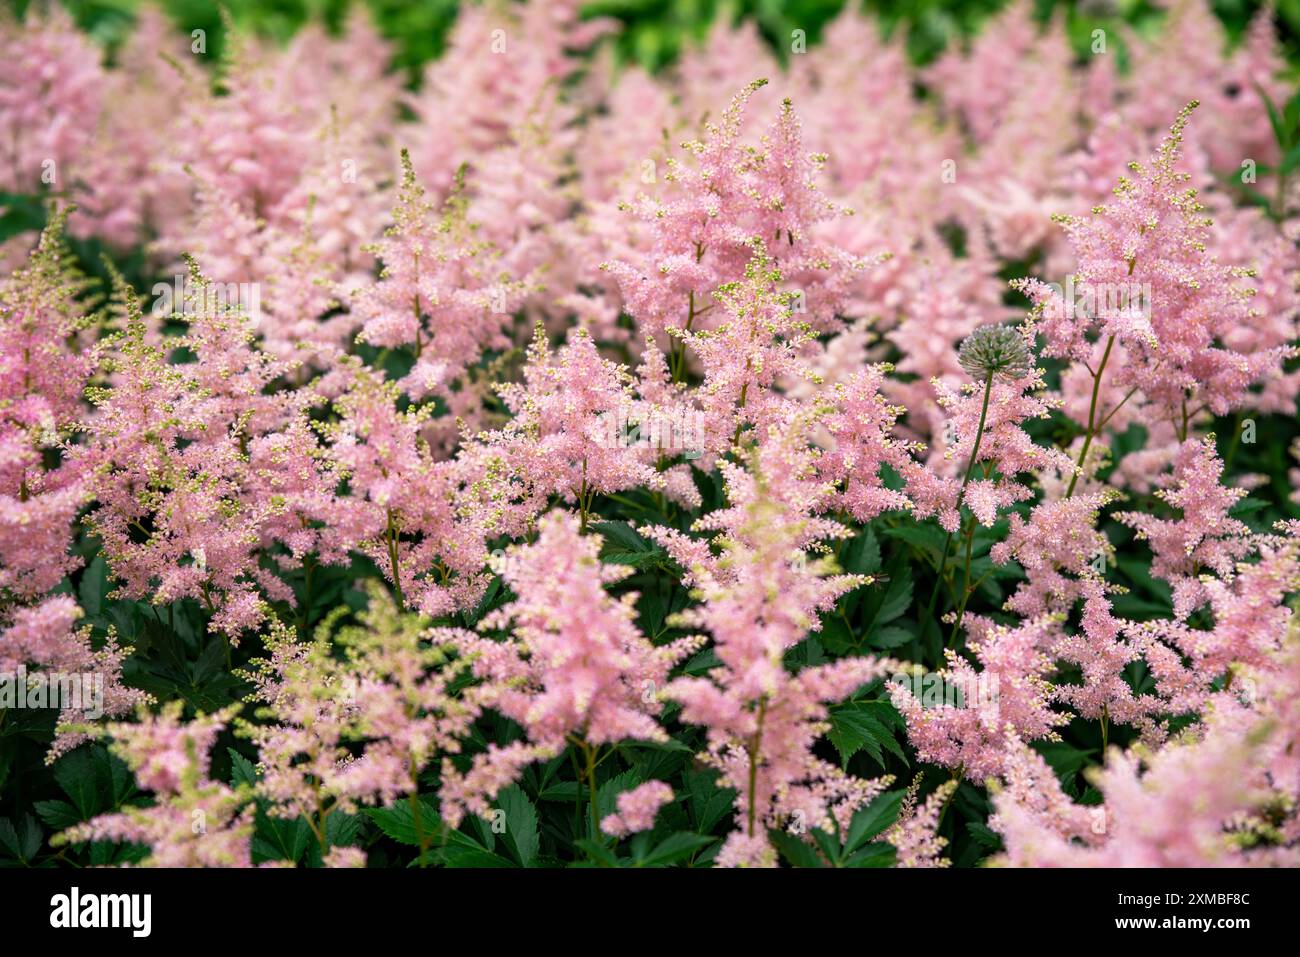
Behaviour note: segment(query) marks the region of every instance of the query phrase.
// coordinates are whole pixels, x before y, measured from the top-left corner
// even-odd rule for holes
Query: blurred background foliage
[[[793,29],[803,29],[813,44],[826,24],[845,7],[845,0],[594,0],[583,7],[584,17],[614,17],[626,27],[616,42],[621,62],[634,62],[654,71],[670,64],[685,46],[703,39],[717,19],[753,19],[779,55],[787,53]],[[460,4],[454,0],[224,0],[236,26],[284,41],[310,19],[319,19],[336,30],[353,4],[367,6],[381,32],[396,44],[396,65],[416,77],[421,64],[439,55]],[[903,36],[915,62],[928,63],[951,42],[973,35],[987,18],[1007,5],[1007,0],[847,0],[868,9],[891,36]],[[1071,37],[1081,54],[1088,49],[1093,29],[1102,28],[1117,39],[1124,24],[1144,34],[1159,31],[1164,12],[1150,0],[1034,0],[1035,13],[1041,20],[1064,15]],[[60,0],[84,28],[111,48],[129,29],[141,0]],[[209,53],[220,51],[222,27],[219,5],[211,0],[142,0],[161,4],[179,28],[208,30]],[[1275,0],[1276,20],[1293,69],[1300,65],[1300,0]],[[1213,7],[1235,40],[1262,4],[1256,0],[1215,0]],[[4,0],[19,13],[40,0]]]

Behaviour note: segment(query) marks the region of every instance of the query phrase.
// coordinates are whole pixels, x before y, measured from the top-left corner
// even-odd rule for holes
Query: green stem
[[[398,552],[398,539],[399,533],[395,524],[393,511],[388,509],[388,551],[396,599],[399,609],[404,609],[405,605],[400,576],[400,562]]]
[[[1072,477],[1065,495],[1066,500],[1072,497],[1079,477],[1082,471],[1091,444],[1098,429],[1096,416],[1102,377],[1115,342],[1115,336],[1111,335],[1108,339],[1100,364],[1094,376],[1093,386],[1090,403],[1088,423],[1085,439],[1076,464],[1076,470]]]
[[[759,701],[758,710],[757,726],[753,736],[747,747],[749,761],[747,799],[748,804],[747,815],[747,832],[750,837],[754,836],[757,815],[756,798],[758,759],[760,749],[767,702],[765,697]]]
[[[964,494],[971,478],[982,442],[990,402],[993,373],[989,372],[984,379],[984,395],[976,435],[971,454],[957,498],[956,505],[959,515],[964,499]],[[946,535],[943,552],[936,573],[936,582],[927,606],[926,621],[932,618],[937,605],[938,594],[943,581],[954,532],[950,531]]]
[[[587,778],[593,839],[600,840],[599,816],[597,797],[596,772],[596,753],[598,749],[587,745],[584,740],[584,748],[586,759]]]
[[[1234,423],[1234,435],[1224,459],[1223,474],[1228,475],[1239,444],[1242,430],[1242,413],[1238,412],[1235,416]]]
[[[587,529],[588,517],[588,495],[587,472],[587,461],[585,457],[582,462],[582,480],[579,495],[580,517],[580,532],[585,533]]]

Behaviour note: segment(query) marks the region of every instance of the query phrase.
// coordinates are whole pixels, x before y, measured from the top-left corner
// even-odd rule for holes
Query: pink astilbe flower
[[[1100,580],[1084,580],[1082,587],[1083,607],[1079,631],[1061,636],[1052,651],[1059,661],[1076,666],[1081,674],[1081,684],[1058,683],[1055,687],[1055,698],[1087,719],[1136,725],[1148,741],[1159,741],[1164,731],[1152,718],[1168,710],[1168,705],[1155,695],[1134,693],[1124,674],[1126,667],[1140,657],[1143,644],[1126,633],[1129,623],[1115,617]]]
[[[580,535],[576,517],[553,511],[539,522],[537,541],[508,549],[501,574],[517,598],[484,618],[481,628],[509,630],[503,642],[485,636],[461,638],[462,650],[471,657],[473,674],[485,682],[484,703],[522,725],[528,743],[477,755],[467,773],[445,760],[442,774],[446,782],[444,816],[457,822],[464,811],[483,813],[489,800],[522,769],[516,759],[534,760],[559,753],[570,739],[589,749],[629,739],[664,741],[668,737],[656,719],[663,705],[658,693],[667,685],[670,670],[701,643],[688,637],[657,648],[635,627],[635,593],[615,601],[604,588],[626,577],[632,569],[599,562],[599,540]],[[487,770],[500,765],[500,775]]]
[[[1011,855],[1033,854],[1037,843],[1043,841],[1055,845],[1068,842],[1096,845],[1105,833],[1106,811],[1101,805],[1088,807],[1076,804],[1065,794],[1055,773],[1040,754],[1013,732],[1007,734],[999,779],[988,783],[996,806],[988,825],[1002,835]]]
[[[444,629],[431,629],[420,616],[401,612],[380,586],[369,587],[369,605],[356,624],[335,628],[338,612],[325,619],[311,641],[298,640],[283,626],[274,627],[268,640],[269,657],[255,662],[247,675],[256,688],[250,699],[260,703],[259,715],[269,723],[242,723],[241,732],[258,746],[261,774],[255,788],[275,817],[305,817],[323,848],[330,814],[355,812],[359,805],[382,805],[417,794],[420,772],[438,755],[456,754],[480,712],[478,687],[453,690],[468,664],[453,654],[459,635]],[[426,839],[434,833],[432,820],[421,824]]]
[[[88,723],[103,716],[121,717],[153,699],[142,691],[123,685],[121,666],[132,648],[119,646],[113,630],[98,651],[93,649],[90,626],[77,627],[83,611],[66,595],[54,595],[32,606],[17,609],[0,621],[0,673],[13,677],[19,669],[34,668],[28,677],[29,702],[9,700],[2,707],[30,706],[31,690],[44,680],[45,706],[60,709],[58,733],[47,754],[47,764],[89,738]],[[63,698],[80,690],[80,698]]]
[[[504,330],[518,296],[518,287],[495,267],[492,254],[475,235],[475,226],[468,221],[460,185],[448,200],[444,214],[439,216],[418,182],[407,152],[402,152],[402,182],[393,226],[372,250],[384,265],[378,282],[361,287],[350,296],[353,312],[361,321],[360,339],[380,347],[412,346],[417,362],[401,384],[412,398],[447,394],[453,384],[486,348],[502,349],[510,345]]]
[[[315,115],[297,100],[286,75],[279,70],[274,58],[264,56],[253,40],[232,30],[225,49],[217,83],[185,60],[173,61],[183,93],[178,100],[180,108],[170,141],[174,171],[190,171],[197,183],[209,184],[234,203],[251,224],[263,218],[275,226],[285,225],[281,205],[301,178],[313,152],[313,128],[328,118]],[[194,228],[190,221],[167,224],[160,244],[174,254],[185,250],[184,233]]]
[[[240,501],[244,464],[240,434],[253,427],[258,411],[258,376],[266,367],[247,354],[224,351],[239,336],[244,320],[232,314],[212,319],[205,330],[184,341],[201,354],[200,362],[187,366],[169,366],[163,349],[146,343],[145,326],[132,292],[126,291],[129,317],[126,331],[107,341],[109,369],[117,376],[114,386],[87,392],[98,408],[89,425],[90,443],[79,451],[93,475],[91,487],[97,501],[86,521],[104,543],[104,553],[124,595],[167,603],[188,597],[204,600],[214,615],[212,627],[235,634],[258,623],[263,615],[254,585],[259,576],[254,551],[257,520],[273,505]],[[235,386],[213,395],[205,387],[204,380]],[[205,354],[217,367],[203,370]],[[222,597],[218,615],[214,594]]]
[[[483,529],[487,517],[463,514],[457,505],[462,469],[456,461],[437,461],[420,431],[431,414],[428,406],[398,410],[399,388],[358,364],[351,366],[353,384],[334,403],[340,419],[321,428],[328,441],[327,461],[350,488],[350,507],[341,514],[350,521],[342,529],[343,541],[374,560],[395,587],[399,601],[434,617],[475,604],[491,576],[484,574],[487,555]]]
[[[45,466],[46,451],[61,448],[81,415],[80,396],[93,366],[79,337],[89,321],[79,298],[87,286],[61,236],[69,209],[55,210],[27,264],[0,282],[0,599],[30,601],[49,591],[80,562],[69,554],[74,519],[85,498],[84,472],[77,463],[65,459],[52,469]]]
[[[710,452],[725,452],[748,424],[763,432],[789,414],[790,402],[776,387],[789,379],[812,376],[807,363],[800,353],[813,336],[812,330],[795,309],[795,297],[778,289],[783,276],[760,239],[750,242],[752,255],[744,267],[744,279],[717,287],[715,305],[721,308],[723,317],[714,329],[679,332],[680,339],[691,346],[703,368],[703,383],[697,393],[712,434],[708,436]]]
[[[1006,538],[992,547],[989,558],[998,565],[1014,560],[1026,571],[1027,581],[1020,583],[1007,603],[1007,608],[1025,616],[1067,611],[1081,595],[1081,579],[1096,578],[1098,570],[1113,559],[1114,549],[1106,535],[1096,528],[1100,511],[1120,496],[1111,490],[1043,501],[1033,507],[1027,519],[1016,513],[1009,515],[1010,529]]]
[[[1175,459],[1171,487],[1156,490],[1155,496],[1182,513],[1178,520],[1163,519],[1148,513],[1121,512],[1115,514],[1116,520],[1135,529],[1137,538],[1149,542],[1154,556],[1150,574],[1169,582],[1173,590],[1174,612],[1178,619],[1185,619],[1207,601],[1208,593],[1200,577],[1205,570],[1223,577],[1231,575],[1238,560],[1253,551],[1250,529],[1240,521],[1229,517],[1229,510],[1247,494],[1244,489],[1226,487],[1220,483],[1223,465],[1217,456],[1212,435],[1203,440],[1191,439],[1182,444]]]
[[[665,693],[682,704],[682,721],[707,727],[709,747],[700,757],[720,772],[720,784],[737,789],[735,830],[717,856],[719,865],[774,864],[775,855],[765,836],[766,829],[795,821],[806,828],[845,828],[854,811],[879,793],[889,781],[856,779],[813,753],[812,746],[827,730],[828,707],[887,670],[888,661],[850,657],[790,674],[783,665],[783,654],[820,626],[816,612],[830,607],[839,596],[868,580],[858,576],[832,574],[824,561],[807,560],[804,550],[813,540],[835,535],[835,523],[810,518],[808,512],[824,490],[814,482],[813,453],[806,445],[809,422],[795,422],[759,449],[750,470],[727,469],[729,509],[712,513],[710,526],[724,530],[715,540],[722,557],[691,568],[691,576],[704,603],[683,613],[683,623],[709,632],[720,664],[705,677],[678,678]],[[648,530],[675,554],[685,557],[680,537]]]
[[[949,866],[950,861],[940,855],[948,842],[937,834],[941,812],[958,786],[958,781],[950,780],[936,789],[918,809],[912,804],[915,795],[909,792],[906,806],[900,813],[900,819],[885,835],[886,841],[894,846],[897,852],[897,865],[906,868],[940,868]]]
[[[503,384],[497,390],[514,417],[502,430],[479,437],[488,447],[498,452],[511,472],[518,475],[534,500],[543,504],[550,495],[578,504],[585,514],[593,497],[640,486],[656,487],[662,484],[646,451],[625,443],[625,429],[638,418],[631,377],[627,369],[602,357],[590,336],[582,329],[553,354],[539,325],[524,369],[524,382]]]
[[[282,570],[299,567],[309,548],[322,563],[345,562],[347,546],[336,535],[355,520],[352,503],[339,503],[302,418],[310,393],[272,392],[269,386],[289,369],[255,347],[247,316],[236,308],[215,306],[208,283],[191,263],[190,330],[186,336],[151,344],[134,293],[119,281],[118,291],[127,315],[127,328],[102,343],[112,385],[87,391],[97,408],[87,425],[90,440],[73,457],[90,471],[95,504],[85,520],[101,539],[113,575],[121,581],[120,594],[166,604],[186,597],[202,601],[211,614],[210,627],[234,637],[264,619],[267,598],[293,604],[293,593],[281,579],[259,563],[259,554],[283,543],[290,553],[276,559]],[[188,347],[197,361],[180,365],[169,364],[165,343]]]
[[[1294,697],[1294,666],[1290,684],[1276,688],[1282,694],[1264,701],[1253,715],[1226,701],[1218,705],[1201,733],[1191,733],[1153,753],[1138,747],[1124,754],[1113,749],[1105,767],[1091,776],[1105,800],[1104,808],[1068,805],[1040,768],[1036,788],[1014,785],[995,797],[996,812],[989,824],[1001,833],[1008,848],[1004,860],[1016,866],[1135,867],[1241,866],[1257,859],[1294,865],[1294,827],[1290,834],[1264,822],[1262,813],[1281,802],[1286,816],[1294,814],[1293,782],[1262,775],[1260,758],[1274,738],[1284,748],[1293,737],[1293,726],[1279,726],[1270,716],[1290,707]],[[1082,826],[1085,809],[1093,818],[1086,832]],[[1269,790],[1280,785],[1281,793]]]
[[[960,771],[977,784],[1001,772],[1007,735],[1012,734],[1025,741],[1060,739],[1055,729],[1068,723],[1069,715],[1052,710],[1053,688],[1048,679],[1054,669],[1051,653],[1062,629],[1058,618],[1045,616],[1026,621],[1013,628],[968,615],[964,620],[973,638],[966,645],[980,669],[951,649],[946,650],[947,667],[923,679],[918,673],[915,680],[890,680],[889,692],[896,707],[907,720],[908,737],[923,760]]]
[[[18,194],[39,193],[44,185],[62,189],[71,185],[102,108],[103,80],[100,51],[63,9],[56,6],[43,15],[31,9],[25,22],[19,23],[8,12],[0,22],[0,143],[0,190]]]
[[[1201,582],[1214,623],[1208,628],[1196,628],[1176,619],[1160,619],[1132,628],[1134,640],[1146,646],[1158,639],[1162,643],[1145,652],[1160,691],[1183,702],[1185,711],[1201,708],[1214,683],[1236,666],[1266,667],[1281,647],[1294,614],[1287,600],[1300,586],[1300,548],[1293,534],[1285,537],[1259,536],[1253,545],[1260,555],[1254,563],[1240,563],[1227,580],[1205,576]]]
[[[1220,415],[1246,404],[1249,386],[1276,371],[1291,350],[1284,346],[1243,354],[1219,344],[1248,317],[1250,292],[1242,285],[1244,271],[1221,263],[1208,250],[1211,221],[1203,216],[1196,190],[1185,185],[1192,175],[1179,169],[1182,142],[1193,105],[1183,110],[1147,165],[1131,164],[1134,177],[1121,179],[1111,203],[1096,207],[1091,218],[1059,216],[1078,263],[1077,283],[1093,292],[1093,308],[1070,301],[1039,283],[1019,284],[1035,302],[1049,355],[1092,363],[1098,378],[1111,368],[1116,387],[1137,390],[1165,417],[1173,417],[1184,435],[1189,421],[1203,408]],[[1124,364],[1110,367],[1107,356],[1116,345],[1123,348]],[[1095,347],[1087,336],[1094,329],[1100,337]]]
[[[141,788],[154,792],[156,802],[150,807],[133,807],[100,816],[59,833],[53,840],[60,844],[93,841],[131,842],[147,845],[150,851],[142,864],[157,867],[252,867],[251,842],[254,824],[254,806],[247,785],[232,788],[209,777],[209,753],[217,737],[237,710],[236,706],[182,724],[180,701],[165,707],[160,715],[144,714],[139,722],[110,724],[105,732],[112,738],[110,749],[128,764]]]
[[[863,523],[888,510],[908,509],[913,506],[905,494],[885,488],[880,472],[887,464],[902,476],[914,475],[918,467],[911,454],[919,448],[899,440],[894,434],[896,422],[906,410],[887,401],[881,391],[884,375],[892,370],[887,366],[872,366],[837,385],[831,393],[835,409],[820,422],[830,437],[829,449],[818,460],[819,475],[842,486],[834,497],[835,505]]]
[[[1072,469],[1071,460],[1058,450],[1037,445],[1021,425],[1030,419],[1047,419],[1058,402],[1040,391],[1046,386],[1039,370],[1034,370],[1020,378],[1007,381],[996,377],[991,380],[982,436],[978,427],[985,404],[983,383],[955,391],[940,382],[933,383],[939,395],[939,404],[947,411],[955,440],[945,452],[945,458],[968,464],[972,475],[962,501],[982,525],[993,526],[999,511],[1033,496],[1031,489],[1016,479],[1022,474],[1037,474],[1048,469]],[[955,501],[952,506],[938,508],[940,522],[945,528],[956,529],[958,520]],[[917,514],[923,516],[927,512],[918,503]],[[971,460],[979,436],[978,456]]]
[[[674,800],[673,789],[661,781],[649,781],[633,789],[619,794],[616,804],[617,811],[601,820],[601,830],[614,837],[625,837],[631,834],[653,828],[656,816],[661,808]]]
[[[188,216],[189,184],[186,177],[167,162],[176,99],[172,64],[191,56],[191,36],[178,32],[162,10],[150,5],[135,11],[135,28],[116,51],[114,68],[97,77],[102,108],[97,117],[81,114],[75,119],[79,134],[89,127],[94,137],[77,156],[75,194],[78,208],[69,221],[72,233],[78,236],[95,236],[120,249],[143,243],[161,226],[167,227]]]
[[[646,335],[716,325],[714,317],[703,318],[712,305],[708,300],[714,290],[740,280],[753,256],[755,236],[772,243],[771,255],[781,280],[798,289],[800,306],[810,324],[820,329],[839,328],[837,312],[847,293],[850,278],[868,262],[822,240],[813,227],[844,211],[819,192],[816,180],[825,156],[803,153],[798,120],[787,100],[759,148],[743,142],[745,111],[752,97],[767,81],[758,79],[735,96],[718,123],[705,123],[706,139],[682,144],[691,161],[668,160],[661,197],[642,194],[625,207],[645,226],[645,235],[623,256],[601,266],[615,278],[627,308]]]

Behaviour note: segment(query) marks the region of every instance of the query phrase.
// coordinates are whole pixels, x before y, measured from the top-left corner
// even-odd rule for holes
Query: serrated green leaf
[[[861,533],[852,540],[845,550],[842,560],[843,567],[848,573],[869,575],[878,571],[881,566],[881,555],[879,543],[871,527],[867,525]]]
[[[657,867],[670,866],[688,858],[698,850],[713,843],[715,838],[688,832],[676,832],[661,842],[643,858],[637,862],[640,867]]]
[[[783,858],[793,866],[797,868],[825,868],[825,863],[812,846],[799,838],[783,831],[773,830],[768,832],[770,839]]]
[[[437,811],[427,799],[420,798],[421,827],[419,832],[415,826],[414,809],[409,800],[402,800],[387,808],[367,808],[362,811],[390,838],[406,845],[420,846],[420,830],[423,834],[426,842],[431,841],[439,833],[440,821]]]
[[[872,621],[872,629],[878,628],[894,620],[906,612],[912,604],[913,584],[909,571],[902,574],[892,576],[880,605]]]
[[[574,842],[575,848],[584,852],[590,856],[594,862],[603,867],[618,867],[622,865],[615,853],[608,847],[594,840],[583,838]]]
[[[53,831],[61,831],[81,823],[84,819],[73,805],[61,800],[45,800],[34,802],[33,807],[43,822]]]
[[[871,648],[885,650],[899,647],[915,639],[916,635],[906,628],[892,625],[887,625],[870,633],[867,639],[867,643]]]
[[[906,792],[900,789],[879,795],[867,806],[858,810],[853,816],[843,850],[849,855],[894,824],[897,819]]]
[[[849,761],[859,750],[866,750],[876,763],[884,766],[882,748],[888,750],[905,761],[905,756],[892,731],[882,720],[884,706],[893,707],[887,703],[860,701],[833,708],[830,713],[831,728],[827,736],[840,754],[843,766],[847,767]]]
[[[884,842],[875,842],[867,845],[847,859],[844,866],[850,868],[887,868],[895,865],[897,857],[897,850],[894,846]]]
[[[102,809],[102,804],[97,795],[97,778],[95,765],[89,749],[79,748],[63,756],[55,763],[53,771],[54,778],[81,816],[80,820],[88,820]]]
[[[96,618],[101,612],[104,597],[108,589],[107,566],[101,554],[96,556],[86,567],[79,586],[79,603],[86,617]]]
[[[238,786],[242,784],[255,785],[257,780],[256,770],[253,763],[233,748],[227,748],[232,763],[231,778],[231,786]]]
[[[505,814],[505,843],[514,853],[519,863],[524,867],[530,867],[535,863],[539,845],[538,822],[536,809],[523,791],[515,784],[499,792],[497,805]]]

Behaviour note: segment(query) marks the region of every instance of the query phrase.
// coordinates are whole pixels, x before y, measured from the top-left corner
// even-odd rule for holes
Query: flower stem
[[[766,710],[767,701],[765,697],[760,700],[758,707],[757,727],[747,747],[747,751],[749,763],[747,797],[748,806],[747,813],[747,832],[750,837],[754,836],[756,820],[756,797],[758,762]]]
[[[405,609],[404,598],[400,575],[400,562],[398,552],[398,538],[399,534],[396,524],[393,510],[389,509],[387,514],[388,520],[388,551],[394,588],[397,602],[399,609]]]
[[[1064,497],[1068,499],[1072,496],[1094,437],[1100,428],[1097,418],[1098,402],[1102,377],[1115,342],[1115,336],[1111,335],[1108,339],[1101,361],[1095,373],[1090,403],[1088,424],[1084,442],[1076,464],[1076,468]]]
[[[964,494],[971,478],[981,445],[987,419],[987,413],[990,402],[993,374],[991,370],[984,379],[984,393],[978,425],[972,451],[956,501],[956,505],[959,515],[964,499]],[[926,620],[932,618],[937,605],[938,594],[943,581],[954,532],[950,531],[946,535],[944,548],[936,573],[936,581],[927,607]]]

